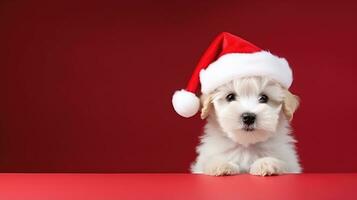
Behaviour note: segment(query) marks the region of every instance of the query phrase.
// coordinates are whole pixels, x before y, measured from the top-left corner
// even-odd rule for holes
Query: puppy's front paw
[[[257,160],[251,165],[250,170],[250,174],[255,175],[262,176],[266,176],[282,174],[285,170],[283,161],[280,160],[272,157],[265,157]]]
[[[204,170],[204,174],[210,175],[213,176],[220,176],[238,174],[239,172],[239,166],[236,164],[228,162],[223,163],[219,162],[214,162],[207,165]]]

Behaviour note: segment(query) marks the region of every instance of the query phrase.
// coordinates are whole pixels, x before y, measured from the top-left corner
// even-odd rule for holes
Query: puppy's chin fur
[[[201,143],[197,148],[198,157],[191,167],[192,173],[202,173],[210,175],[229,175],[248,172],[254,175],[269,175],[285,173],[300,173],[301,169],[295,149],[295,141],[291,134],[289,120],[284,113],[281,104],[268,105],[262,106],[259,104],[249,107],[257,113],[258,118],[253,131],[245,131],[243,125],[233,120],[247,108],[237,103],[234,110],[233,104],[229,105],[223,103],[218,100],[213,100],[212,104],[216,107],[211,110],[208,116],[204,133],[201,137]],[[258,79],[260,84],[265,84],[270,81]],[[250,81],[256,81],[255,79]]]
[[[258,142],[262,142],[267,140],[267,139],[271,137],[272,133],[269,133],[263,130],[256,129],[251,131],[238,130],[235,132],[228,132],[227,134],[229,138],[238,143],[246,147],[251,144],[254,144]]]

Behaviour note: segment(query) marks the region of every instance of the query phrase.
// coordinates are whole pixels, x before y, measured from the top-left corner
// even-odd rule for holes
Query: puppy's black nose
[[[245,125],[250,125],[254,123],[256,118],[256,115],[254,113],[250,113],[246,112],[248,113],[243,113],[241,116],[242,120]]]

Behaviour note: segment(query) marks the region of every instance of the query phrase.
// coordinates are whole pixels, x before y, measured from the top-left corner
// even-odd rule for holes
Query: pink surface
[[[182,174],[0,174],[0,199],[12,200],[49,199],[53,200],[60,199],[84,199],[88,200],[95,199],[105,200],[116,199],[153,199],[157,200],[162,199],[236,199],[282,199],[286,200],[301,199],[307,200],[312,199],[316,200],[321,199],[356,199],[357,174],[314,174],[288,175],[269,177],[259,177],[248,175],[241,175],[226,177],[213,177],[200,175]]]

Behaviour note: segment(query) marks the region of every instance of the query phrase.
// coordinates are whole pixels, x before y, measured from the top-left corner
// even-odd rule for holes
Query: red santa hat
[[[208,94],[213,91],[218,87],[235,79],[250,76],[262,76],[269,77],[278,82],[285,88],[289,88],[293,82],[292,72],[286,59],[274,55],[267,51],[263,50],[249,42],[239,37],[226,32],[222,32],[216,37],[205,52],[198,63],[190,79],[186,88],[175,92],[172,99],[172,103],[175,110],[178,114],[184,117],[190,117],[196,114],[200,107],[200,103],[199,99],[195,94],[200,82],[201,86],[201,92],[204,94]]]

